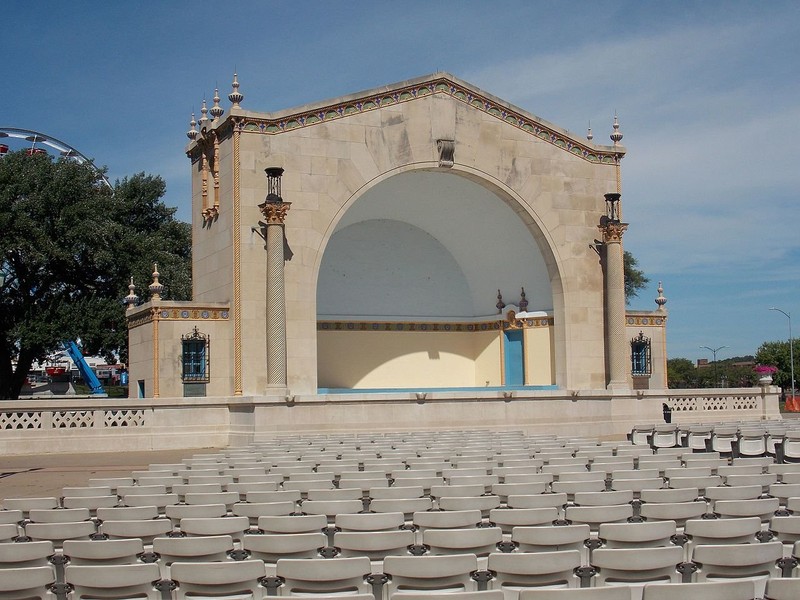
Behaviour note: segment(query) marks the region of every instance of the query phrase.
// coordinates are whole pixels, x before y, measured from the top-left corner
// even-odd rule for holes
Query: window
[[[649,376],[651,373],[651,340],[643,335],[643,332],[640,331],[639,335],[631,340],[631,349],[632,371],[632,376]]]
[[[198,331],[196,326],[191,334],[182,336],[182,380],[185,382],[209,382],[209,341],[208,336]]]

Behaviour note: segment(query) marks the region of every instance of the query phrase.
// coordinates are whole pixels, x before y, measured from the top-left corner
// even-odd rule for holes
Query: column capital
[[[283,224],[291,205],[291,202],[265,202],[259,205],[259,208],[268,225],[277,224]]]
[[[611,220],[607,220],[601,223],[598,227],[602,235],[602,241],[605,243],[621,243],[622,237],[626,230],[629,224]]]

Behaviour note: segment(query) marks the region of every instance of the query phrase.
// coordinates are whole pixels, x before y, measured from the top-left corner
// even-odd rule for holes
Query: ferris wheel
[[[95,166],[93,161],[68,144],[52,136],[31,130],[18,128],[0,127],[0,159],[12,149],[6,141],[10,142],[14,140],[19,149],[24,149],[29,155],[49,153],[57,154],[63,157],[75,160],[80,163],[89,165],[101,176],[103,183],[113,190],[113,187],[100,169]]]

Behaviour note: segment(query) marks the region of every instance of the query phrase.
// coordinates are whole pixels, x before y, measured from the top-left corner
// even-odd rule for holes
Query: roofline
[[[334,98],[271,112],[258,112],[232,108],[223,120],[211,128],[221,130],[237,128],[240,132],[273,135],[330,121],[435,94],[444,94],[506,122],[589,162],[614,164],[626,154],[626,148],[621,145],[612,146],[596,144],[481,89],[446,72],[436,72],[431,74]],[[187,146],[187,154],[194,154],[194,150],[202,141],[202,134]]]

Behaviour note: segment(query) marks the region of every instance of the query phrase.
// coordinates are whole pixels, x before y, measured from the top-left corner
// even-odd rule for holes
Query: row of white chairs
[[[798,578],[781,578],[773,565],[775,552],[768,544],[754,546],[760,553],[732,553],[727,551],[753,550],[747,546],[731,548],[711,547],[702,564],[680,562],[680,548],[657,548],[642,550],[615,549],[597,550],[589,567],[581,565],[578,551],[560,551],[534,556],[526,554],[489,554],[486,569],[479,569],[476,555],[453,555],[417,557],[391,556],[384,559],[381,573],[375,573],[367,557],[327,559],[282,559],[277,562],[275,576],[268,576],[263,561],[253,560],[186,563],[177,561],[172,564],[169,579],[163,579],[158,565],[145,563],[113,565],[67,565],[64,570],[64,584],[56,584],[55,569],[49,566],[22,567],[12,572],[0,570],[0,591],[5,597],[48,598],[52,594],[69,596],[78,600],[93,598],[120,599],[134,597],[162,600],[165,596],[180,600],[199,597],[214,598],[245,595],[257,600],[269,595],[296,596],[300,594],[361,594],[361,598],[384,598],[398,600],[416,592],[420,600],[434,593],[448,592],[446,597],[499,600],[509,592],[520,600],[536,598],[632,598],[629,585],[640,586],[643,600],[672,597],[734,600],[766,597],[771,599],[796,598],[800,582]],[[729,582],[716,588],[703,584],[717,577]],[[482,589],[501,593],[494,596],[478,595]],[[740,565],[721,564],[723,559],[739,560]],[[567,589],[553,597],[553,587]],[[606,593],[588,590],[614,590]],[[656,593],[650,590],[658,584]]]

